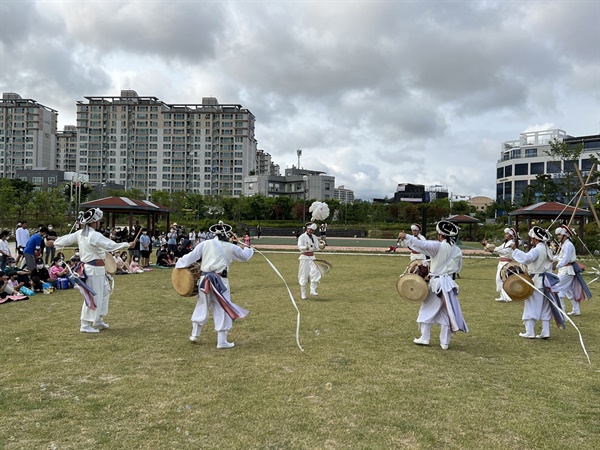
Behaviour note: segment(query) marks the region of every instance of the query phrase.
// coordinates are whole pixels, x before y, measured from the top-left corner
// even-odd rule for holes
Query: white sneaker
[[[301,295],[301,299],[303,300],[307,300],[305,299],[307,298],[305,293],[302,293]]]
[[[98,328],[99,329],[107,329],[109,328],[109,324],[104,323],[106,322],[101,321],[101,322],[94,323],[93,326]]]
[[[533,339],[537,336],[534,335],[532,335],[525,333],[519,333],[519,336],[524,338]]]
[[[317,294],[316,290],[311,290],[310,293],[310,295],[314,296],[318,296],[318,292]]]
[[[415,344],[420,345],[425,345],[425,346],[429,345],[429,342],[430,341],[419,338],[415,338],[413,341]]]
[[[99,333],[99,330],[92,327],[93,326],[87,325],[82,325],[80,328],[80,332],[85,333]]]
[[[197,343],[199,339],[199,337],[197,336],[190,336],[189,339],[190,342],[193,343]]]
[[[579,316],[582,314],[579,312],[572,311],[568,313],[567,314],[567,315],[572,316]]]
[[[226,343],[221,343],[217,344],[217,348],[220,349],[226,349],[233,348],[235,344],[232,342],[224,342]]]
[[[535,336],[536,338],[541,339],[548,339],[550,336],[549,332],[548,334],[540,334]]]
[[[447,350],[449,347],[449,346],[444,344],[440,344],[440,345],[443,350]]]

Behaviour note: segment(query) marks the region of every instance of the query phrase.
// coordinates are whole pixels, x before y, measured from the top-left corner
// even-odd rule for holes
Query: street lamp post
[[[306,197],[308,189],[307,188],[308,177],[309,176],[305,175],[302,177],[304,186],[303,193],[303,225],[306,224]]]

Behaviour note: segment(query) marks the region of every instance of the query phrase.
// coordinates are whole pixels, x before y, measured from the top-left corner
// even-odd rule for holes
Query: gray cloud
[[[241,103],[257,116],[256,136],[260,146],[284,167],[296,163],[295,149],[304,148],[303,166],[335,175],[337,182],[355,190],[359,198],[391,196],[398,181],[448,185],[453,192],[495,196],[495,165],[502,141],[514,139],[531,124],[550,122],[572,134],[599,133],[600,59],[599,3],[582,1],[564,2],[284,2],[124,1],[119,3],[87,2],[59,3],[35,2],[0,3],[0,87],[59,110],[62,123],[74,123],[76,101],[90,95],[117,95],[121,89],[134,89],[141,95],[152,95],[170,103],[199,103],[204,96],[215,96],[223,103]]]

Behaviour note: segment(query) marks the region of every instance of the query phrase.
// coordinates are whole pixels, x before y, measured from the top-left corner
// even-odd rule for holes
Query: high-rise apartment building
[[[78,142],[77,135],[77,128],[73,125],[66,125],[63,130],[57,132],[56,168],[68,172],[75,172],[77,168]]]
[[[342,185],[334,189],[334,198],[338,200],[343,204],[347,203],[351,203],[350,204],[354,202],[354,191],[346,188],[344,187],[346,186]]]
[[[138,189],[148,194],[158,190],[170,192],[183,190],[204,195],[242,195],[243,177],[255,169],[256,159],[255,118],[250,111],[237,104],[219,104],[216,98],[211,97],[203,98],[201,104],[167,104],[154,97],[141,97],[133,90],[123,90],[118,97],[85,97],[87,101],[77,103],[78,158],[75,172],[88,173],[91,183],[111,182],[123,185],[128,189]]]
[[[54,169],[56,160],[56,136],[58,112],[31,99],[24,99],[17,93],[4,93],[0,102],[0,177],[11,178],[16,178],[18,170],[31,170],[35,168],[43,168]]]
[[[280,165],[273,163],[271,155],[263,150],[259,149],[256,152],[256,168],[255,175],[267,175],[280,176]]]

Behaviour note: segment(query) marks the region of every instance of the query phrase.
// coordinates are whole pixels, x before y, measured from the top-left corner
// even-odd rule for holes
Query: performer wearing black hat
[[[249,312],[231,302],[228,278],[228,270],[232,261],[248,261],[254,254],[253,248],[246,246],[242,248],[231,243],[230,240],[233,235],[231,226],[221,221],[208,229],[216,237],[212,239],[202,241],[190,252],[177,260],[176,268],[187,268],[201,259],[201,276],[198,281],[199,286],[196,306],[192,315],[192,332],[189,340],[193,343],[197,343],[202,329],[208,320],[209,310],[212,310],[215,329],[218,334],[217,348],[226,349],[234,347],[234,342],[227,342],[227,335],[232,326],[234,319],[243,318]]]
[[[103,215],[102,209],[92,208],[79,216],[78,223],[83,226],[74,233],[59,237],[55,241],[55,246],[62,248],[75,245],[79,248],[80,258],[83,264],[83,270],[78,274],[80,282],[85,280],[85,284],[89,289],[81,287],[80,290],[84,298],[81,314],[81,322],[80,331],[84,333],[98,333],[100,329],[108,329],[109,325],[102,319],[108,312],[109,297],[111,291],[105,268],[105,258],[106,252],[112,252],[131,247],[129,243],[117,243],[97,232]]]
[[[518,249],[513,242],[513,259],[519,263],[527,265],[528,272],[533,281],[534,287],[532,295],[524,301],[524,309],[522,317],[525,327],[525,332],[518,335],[522,337],[530,339],[536,338],[545,339],[550,338],[550,321],[553,315],[558,325],[564,329],[564,319],[561,313],[549,299],[558,302],[558,297],[552,291],[552,286],[558,282],[558,278],[552,274],[552,252],[546,244],[552,237],[543,227],[533,226],[528,234],[532,241],[532,248],[526,253]],[[542,332],[536,336],[534,329],[537,321],[542,321]]]
[[[452,278],[452,274],[460,272],[462,265],[462,252],[455,243],[458,236],[459,228],[456,224],[443,220],[435,224],[438,235],[438,241],[422,241],[403,232],[399,233],[399,239],[403,240],[408,246],[430,257],[429,268],[430,279],[428,296],[422,303],[417,320],[422,335],[413,341],[416,345],[429,345],[431,325],[435,323],[441,325],[440,338],[441,349],[448,349],[452,333],[459,331],[468,332],[468,328],[463,316],[457,296],[459,287]]]

